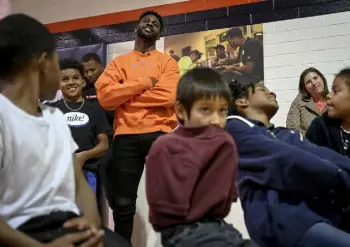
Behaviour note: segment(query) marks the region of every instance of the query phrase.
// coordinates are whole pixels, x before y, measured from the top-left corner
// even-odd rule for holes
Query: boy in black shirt
[[[108,140],[107,133],[111,130],[103,110],[98,106],[100,105],[83,98],[82,94],[82,90],[86,83],[83,77],[84,73],[83,66],[77,61],[69,58],[60,61],[61,77],[60,87],[64,98],[54,103],[49,104],[58,108],[62,111],[71,130],[72,136],[79,147],[76,154],[78,160],[80,164],[84,169],[85,176],[99,198],[99,190],[97,187],[96,175],[99,163],[98,162],[99,158],[107,152],[108,148]]]
[[[104,67],[101,58],[95,53],[88,53],[83,56],[81,61],[84,68],[84,73],[86,80],[86,86],[82,89],[82,94],[85,99],[90,100],[95,103],[99,104],[97,99],[95,86],[94,85],[96,81],[102,73],[104,69]],[[112,111],[104,110],[108,122],[111,127],[113,127],[114,117],[114,111]],[[112,129],[108,135],[108,136],[113,137],[113,132]]]
[[[239,28],[233,28],[228,31],[226,36],[228,42],[231,47],[235,49],[239,47],[239,53],[237,59],[229,59],[225,62],[228,62],[228,67],[227,65],[226,70],[231,71],[238,72],[252,77],[258,80],[263,80],[264,76],[263,51],[263,47],[262,43],[258,40],[253,38],[245,38],[241,29]],[[233,63],[242,63],[244,66],[237,66]]]
[[[83,66],[78,61],[68,58],[60,61],[61,77],[61,83],[60,87],[64,98],[50,105],[57,107],[64,113],[67,123],[71,129],[72,135],[79,148],[76,154],[82,168],[86,165],[91,164],[97,161],[97,159],[107,152],[108,148],[108,140],[107,133],[110,129],[103,110],[96,104],[94,104],[86,100],[82,96],[82,89],[86,84],[83,78],[84,74]]]

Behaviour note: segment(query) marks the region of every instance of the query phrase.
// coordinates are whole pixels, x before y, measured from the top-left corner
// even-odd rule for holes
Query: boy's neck
[[[68,97],[64,95],[63,96],[63,100],[67,102],[81,102],[85,99],[81,96],[83,95],[80,95],[76,97]]]
[[[39,80],[39,76],[33,75],[21,75],[11,79],[13,80],[3,87],[1,93],[7,98],[15,105],[27,113],[31,115],[39,116],[42,113],[38,110],[39,90],[39,83],[30,83]]]
[[[262,122],[266,127],[269,127],[271,125],[270,122],[270,118],[265,114],[252,113],[248,113],[246,116],[246,117],[251,119],[254,120]]]

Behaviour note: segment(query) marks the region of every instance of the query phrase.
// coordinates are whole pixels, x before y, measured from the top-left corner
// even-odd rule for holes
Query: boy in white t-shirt
[[[46,106],[38,105],[38,99],[51,100],[55,95],[59,86],[59,67],[54,38],[44,26],[32,18],[22,14],[15,14],[4,18],[0,22],[0,147],[0,246],[15,247],[72,247],[129,246],[117,234],[101,230],[101,223],[94,194],[85,179],[74,155],[78,147],[73,140],[69,129],[61,112],[57,109]]]

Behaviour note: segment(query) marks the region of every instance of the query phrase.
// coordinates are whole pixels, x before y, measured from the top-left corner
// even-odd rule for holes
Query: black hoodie
[[[312,122],[309,128],[306,133],[306,138],[310,141],[314,143],[319,146],[324,146],[329,148],[343,155],[344,156],[348,156],[345,152],[341,134],[342,130],[341,129],[341,121],[337,119],[329,118],[326,111],[322,116],[315,118]]]

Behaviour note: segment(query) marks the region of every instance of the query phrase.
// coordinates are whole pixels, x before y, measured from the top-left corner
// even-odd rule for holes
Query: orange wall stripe
[[[224,7],[251,3],[265,1],[263,0],[192,0],[189,1],[163,5],[128,11],[119,12],[95,16],[53,23],[47,24],[48,29],[53,33],[66,32],[82,29],[97,27],[116,24],[138,20],[139,16],[145,11],[150,10],[156,11],[163,16],[167,16],[199,11],[209,10],[210,9]]]

